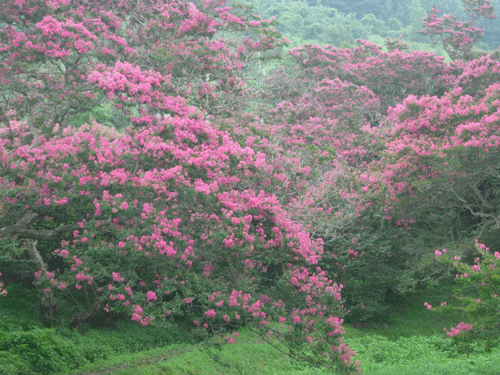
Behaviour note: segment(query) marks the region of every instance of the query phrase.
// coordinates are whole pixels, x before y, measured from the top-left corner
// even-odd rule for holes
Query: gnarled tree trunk
[[[41,303],[42,321],[45,326],[51,325],[53,319],[53,315],[56,309],[57,305],[53,293],[51,289],[40,290],[41,296]],[[27,239],[26,243],[31,260],[35,263],[37,271],[41,271],[41,274],[44,275],[48,272],[47,267],[36,247],[38,240]]]

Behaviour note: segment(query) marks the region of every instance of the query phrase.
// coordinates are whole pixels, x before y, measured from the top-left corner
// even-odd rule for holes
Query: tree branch
[[[54,230],[37,230],[28,227],[40,216],[36,212],[30,211],[22,218],[15,224],[0,229],[0,238],[4,237],[8,235],[17,235],[22,238],[27,238],[35,240],[50,240],[56,238],[63,233],[69,232],[78,229],[79,227],[78,223],[74,223],[55,228]]]

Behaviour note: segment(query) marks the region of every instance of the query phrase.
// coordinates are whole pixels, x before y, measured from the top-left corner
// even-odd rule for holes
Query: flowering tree
[[[38,283],[45,293],[61,293],[76,301],[89,301],[88,309],[72,317],[70,326],[76,325],[102,308],[108,311],[124,312],[143,325],[175,317],[191,317],[194,327],[214,333],[245,323],[266,334],[276,333],[290,348],[290,354],[300,359],[308,358],[305,350],[314,349],[316,361],[330,342],[339,348],[342,330],[339,319],[341,287],[331,282],[316,264],[321,256],[321,243],[311,240],[298,223],[291,221],[276,199],[266,193],[234,188],[242,179],[243,168],[235,168],[235,174],[224,172],[231,160],[239,160],[251,170],[260,164],[259,156],[247,148],[241,149],[226,136],[208,127],[197,134],[210,138],[196,147],[189,148],[184,142],[162,142],[163,127],[153,127],[121,136],[95,124],[72,130],[67,128],[63,138],[50,140],[31,150],[27,145],[8,153],[5,147],[11,140],[3,141],[2,211],[11,213],[3,217],[0,235],[4,237],[54,241],[53,256],[61,258],[63,264],[58,271],[40,267],[35,274]],[[306,348],[298,349],[293,345],[300,343],[298,331],[316,339]],[[273,321],[290,323],[295,329],[288,333],[267,326]],[[326,365],[335,365],[338,351],[332,351],[331,345]],[[348,364],[352,354],[343,346],[340,353]]]
[[[387,158],[384,164],[385,172],[385,184],[390,187],[392,200],[396,200],[406,195],[417,198],[427,220],[432,220],[431,210],[441,209],[445,212],[461,215],[462,219],[455,217],[447,224],[452,225],[452,233],[461,230],[460,224],[469,214],[470,220],[465,224],[469,229],[476,228],[478,237],[490,229],[499,228],[497,204],[498,196],[498,174],[496,170],[498,155],[498,105],[499,85],[495,83],[487,88],[484,95],[476,99],[468,95],[462,95],[462,90],[459,86],[440,98],[426,96],[419,98],[411,96],[389,112],[389,119],[395,123],[392,133],[393,140],[387,143]]]
[[[35,265],[35,281],[41,291],[45,317],[48,324],[63,295],[81,309],[68,320],[72,328],[101,311],[124,313],[142,325],[167,323],[172,319],[185,319],[200,334],[231,343],[238,334],[228,335],[244,324],[268,339],[274,338],[286,345],[285,354],[312,364],[353,372],[358,365],[351,360],[354,353],[343,343],[341,288],[317,265],[323,254],[322,240],[312,239],[301,224],[293,219],[273,193],[255,188],[270,166],[263,151],[237,143],[230,134],[203,120],[208,115],[224,118],[223,111],[232,111],[234,99],[242,97],[244,60],[254,52],[263,54],[281,43],[267,21],[244,16],[244,9],[232,9],[222,1],[205,0],[197,5],[183,1],[147,2],[7,2],[0,34],[2,109],[0,136],[0,240],[27,251]],[[121,133],[93,122],[79,127],[71,126],[72,115],[91,109],[104,100],[128,113],[132,124]],[[216,38],[218,34],[230,36],[232,32],[252,33],[252,37],[236,39]]]
[[[312,77],[318,81],[337,78],[361,86],[365,86],[376,94],[380,102],[380,112],[385,115],[388,107],[400,102],[409,95],[440,95],[450,88],[456,76],[461,73],[459,65],[447,65],[442,58],[432,53],[418,51],[408,52],[400,50],[389,44],[391,51],[383,52],[381,47],[367,41],[357,40],[357,46],[351,49],[343,49],[330,46],[307,45],[293,49],[290,53],[302,75]]]
[[[419,31],[422,34],[429,35],[433,44],[437,43],[433,38],[438,38],[444,49],[452,60],[473,60],[472,49],[477,40],[484,36],[483,29],[474,26],[474,22],[481,17],[488,19],[496,18],[497,16],[493,14],[494,9],[489,0],[462,0],[464,10],[470,17],[468,21],[458,21],[455,15],[451,14],[445,15],[441,18],[438,16],[439,10],[436,5],[431,9],[431,13],[424,18],[424,24],[425,30]]]
[[[259,106],[259,119],[253,126],[254,134],[242,133],[255,138],[266,137],[261,149],[272,157],[267,159],[274,166],[265,185],[274,189],[280,201],[315,237],[324,239],[326,255],[321,260],[322,267],[336,274],[337,281],[345,284],[346,305],[361,316],[370,317],[383,311],[387,290],[402,291],[414,283],[412,274],[417,256],[404,248],[395,238],[404,238],[406,222],[392,220],[389,207],[384,210],[386,188],[380,160],[390,127],[383,118],[388,106],[401,100],[409,94],[440,94],[451,88],[456,77],[463,69],[457,64],[449,65],[433,54],[401,51],[397,43],[391,44],[390,52],[383,52],[381,47],[359,40],[358,46],[351,49],[343,49],[326,46],[307,45],[294,49],[289,53],[293,64],[276,69],[269,77],[263,90],[264,103],[272,103],[269,107]]]
[[[107,99],[128,114],[132,111],[132,122],[143,125],[156,122],[176,112],[176,106],[185,102],[213,115],[227,114],[241,97],[245,86],[242,80],[253,64],[247,62],[266,56],[266,51],[283,43],[268,21],[246,14],[244,8],[234,11],[224,5],[225,1],[204,1],[198,9],[195,4],[182,1],[84,2],[52,1],[46,2],[34,1],[27,3],[8,0],[0,17],[0,23],[4,25],[0,31],[1,74],[2,95],[0,102],[3,115],[13,108],[19,118],[26,119],[36,145],[41,134],[47,138],[54,133],[54,123],[63,127],[71,122],[71,116],[93,108]],[[213,37],[222,31],[225,37]],[[254,36],[242,38],[242,32]]]

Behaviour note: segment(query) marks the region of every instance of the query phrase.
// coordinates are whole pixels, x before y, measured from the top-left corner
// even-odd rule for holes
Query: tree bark
[[[53,315],[56,309],[57,305],[53,293],[51,289],[40,290],[41,296],[41,303],[42,321],[45,326],[51,325],[53,319]],[[37,271],[41,271],[42,278],[48,272],[47,267],[36,247],[38,240],[27,239],[26,244],[28,248],[28,252],[31,259],[35,264]]]
[[[16,235],[20,238],[24,238],[36,240],[53,240],[63,233],[77,230],[79,227],[78,223],[74,223],[62,226],[52,230],[38,230],[30,228],[29,227],[40,215],[32,211],[29,211],[15,224],[0,229],[0,238],[9,235]]]
[[[77,328],[81,325],[80,324],[96,315],[99,311],[101,304],[101,302],[96,298],[93,303],[89,307],[87,310],[81,313],[73,315],[71,320],[69,324],[69,328],[74,329],[72,328]]]

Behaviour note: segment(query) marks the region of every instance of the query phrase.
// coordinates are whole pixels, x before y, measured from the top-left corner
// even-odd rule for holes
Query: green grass
[[[365,343],[351,339],[350,344],[357,352],[357,356],[361,363],[361,369],[365,375],[383,375],[424,374],[428,375],[441,374],[459,375],[486,374],[496,375],[500,374],[500,350],[496,349],[490,353],[478,353],[472,356],[458,355],[447,346],[446,340],[441,336],[433,336],[427,337],[417,336],[406,338],[402,338],[394,342],[386,341],[375,336],[366,336],[373,340],[368,347]]]
[[[445,301],[449,304],[457,304],[456,300],[448,291],[452,289],[452,285],[445,285],[440,288],[435,288],[431,287],[392,301],[392,305],[385,319],[381,319],[367,324],[355,324],[352,326],[346,325],[347,332],[351,335],[362,336],[369,334],[374,334],[383,336],[395,341],[401,337],[439,335],[443,334],[443,328],[450,328],[467,319],[463,312],[450,310],[444,314],[437,312],[435,308],[440,306],[441,302]],[[426,301],[434,307],[429,312],[424,305]],[[353,327],[358,329],[352,330]]]
[[[222,351],[215,353],[217,357],[212,359],[199,345],[177,345],[129,355],[116,356],[113,360],[87,366],[69,374],[74,375],[101,375],[106,374],[129,375],[135,374],[140,375],[181,375],[246,374],[296,375],[331,374],[325,370],[308,368],[297,364],[285,358],[276,350],[257,340],[251,340],[249,332],[239,344],[225,346]],[[405,337],[392,342],[385,337],[370,334],[362,337],[348,339],[349,344],[358,352],[356,356],[362,362],[361,369],[365,375],[412,375],[420,373],[428,375],[441,374],[460,375],[481,374],[500,375],[500,349],[488,354],[480,353],[473,356],[458,356],[449,345],[449,341],[441,335]]]
[[[332,374],[326,370],[309,368],[285,357],[249,331],[242,329],[235,344],[224,346],[223,350],[209,352],[200,344],[195,344],[183,333],[182,328],[173,326],[166,330],[153,327],[141,327],[128,321],[120,321],[112,328],[93,329],[89,327],[79,331],[71,331],[62,327],[47,329],[40,326],[38,317],[36,292],[14,286],[9,289],[9,298],[0,299],[0,375],[46,374],[69,375],[102,375],[106,374],[131,375],[212,375],[216,374],[267,375],[315,375]],[[346,339],[350,347],[356,351],[356,359],[361,360],[361,369],[365,375],[444,374],[475,374],[500,375],[500,350],[496,349],[489,353],[484,353],[479,350],[470,355],[458,355],[441,328],[453,326],[466,318],[456,311],[443,315],[424,307],[424,301],[438,307],[443,300],[452,301],[447,288],[425,290],[394,302],[386,319],[360,327],[346,326]]]
[[[142,375],[155,375],[159,374],[186,375],[190,374],[203,375],[225,374],[258,375],[270,374],[283,375],[329,374],[329,372],[316,369],[309,369],[286,358],[275,349],[257,339],[249,332],[243,332],[237,344],[225,346],[223,350],[207,352],[201,345],[190,345],[184,344],[171,346],[133,354],[117,356],[110,360],[97,362],[69,373],[62,373],[57,375],[69,374],[74,375],[102,375],[106,374],[129,375],[135,374]]]
[[[43,326],[40,324],[40,314],[38,309],[39,303],[39,298],[36,290],[27,290],[16,284],[11,284],[8,289],[8,297],[0,298],[0,330],[4,330],[9,331],[19,329],[25,330]]]

